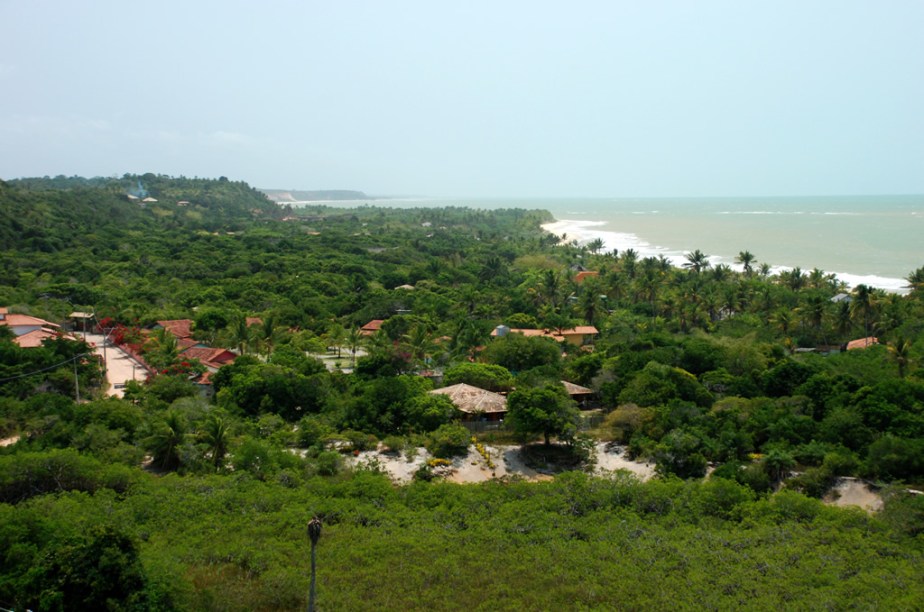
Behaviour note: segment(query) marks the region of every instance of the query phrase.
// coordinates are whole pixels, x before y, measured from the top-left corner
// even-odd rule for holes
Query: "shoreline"
[[[635,250],[640,258],[665,256],[674,267],[681,268],[686,261],[685,252],[653,244],[633,233],[602,229],[610,224],[606,221],[569,219],[556,219],[555,221],[541,225],[542,229],[557,236],[562,236],[562,243],[569,243],[576,240],[582,246],[598,238],[604,242],[604,251],[611,251],[615,248],[621,253],[630,248]],[[906,279],[875,275],[865,275],[824,270],[826,274],[834,274],[838,280],[847,284],[851,289],[861,284],[898,294],[908,293]],[[708,255],[710,265],[725,264],[737,271],[742,271],[741,265],[724,257],[716,255]],[[792,270],[791,266],[771,265],[771,275]],[[811,268],[802,268],[805,273],[811,272]]]

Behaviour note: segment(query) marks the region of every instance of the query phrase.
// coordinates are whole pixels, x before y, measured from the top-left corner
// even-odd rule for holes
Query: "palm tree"
[[[634,279],[636,272],[636,266],[638,254],[634,249],[630,248],[624,251],[622,255],[622,262],[623,270],[630,279]]]
[[[876,305],[876,297],[875,290],[864,284],[856,285],[850,304],[850,313],[853,318],[860,318],[863,322],[866,337],[871,336],[872,320]]]
[[[150,340],[151,345],[146,352],[146,358],[154,367],[161,368],[165,368],[175,363],[179,356],[178,344],[176,336],[165,328],[162,328],[155,331]]]
[[[698,249],[686,254],[687,263],[683,263],[683,267],[691,270],[696,273],[699,273],[709,267],[708,256],[703,253]]]
[[[722,282],[729,278],[731,274],[731,269],[728,265],[724,264],[719,264],[713,268],[712,273],[713,279],[718,282]]]
[[[800,267],[796,267],[788,272],[784,272],[780,274],[780,280],[786,283],[792,291],[798,291],[804,287],[805,283],[805,277]]]
[[[247,322],[246,317],[240,316],[235,321],[231,329],[231,343],[233,347],[237,349],[239,354],[244,355],[249,349],[253,336],[251,328]]]
[[[912,295],[924,295],[924,267],[920,267],[907,276],[906,279],[909,284],[904,287],[910,289]]]
[[[365,338],[360,328],[351,328],[346,339],[348,348],[350,349],[352,367],[355,368],[356,362],[356,354],[359,347],[363,344]]]
[[[146,440],[146,444],[152,453],[153,463],[165,470],[172,470],[178,468],[181,463],[181,451],[186,429],[186,424],[182,414],[175,410],[169,410],[162,419],[155,424],[152,433]]]
[[[910,354],[912,343],[909,339],[899,336],[894,343],[888,345],[888,349],[898,367],[900,379],[905,377],[906,369],[911,362]]]
[[[335,347],[337,351],[337,358],[341,358],[342,345],[348,335],[345,329],[342,325],[335,321],[330,326],[326,334],[325,335],[329,346]]]
[[[600,252],[605,246],[604,241],[598,237],[588,243],[587,247],[591,253],[596,254]]]
[[[421,324],[417,324],[408,331],[402,338],[402,346],[408,353],[413,363],[421,368],[425,367],[429,361],[429,357],[434,353],[436,346],[432,335],[425,325]]]
[[[560,285],[558,276],[554,270],[549,269],[544,272],[542,279],[543,290],[547,299],[552,307],[555,307],[556,303],[556,298]]]
[[[792,311],[787,308],[779,308],[773,315],[770,320],[784,335],[788,335],[791,328],[793,319],[792,315]]]
[[[749,277],[753,275],[753,265],[756,261],[756,257],[751,253],[746,250],[739,252],[735,259],[735,262],[741,264],[744,274]]]
[[[826,317],[829,303],[827,299],[821,295],[811,295],[805,301],[805,305],[797,309],[803,316],[804,320],[814,329],[816,333],[823,332],[823,324]],[[822,333],[824,343],[827,344],[827,340]]]
[[[223,464],[228,449],[229,435],[227,424],[221,417],[215,414],[210,414],[204,424],[201,436],[203,441],[207,446],[214,467],[216,471],[220,470]]]
[[[277,329],[275,325],[275,317],[271,314],[265,317],[262,322],[255,331],[251,329],[252,339],[261,353],[268,355],[272,353],[277,334]]]

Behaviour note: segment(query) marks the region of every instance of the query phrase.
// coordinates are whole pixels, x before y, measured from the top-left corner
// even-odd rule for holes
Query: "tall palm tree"
[[[634,279],[636,272],[636,265],[638,258],[638,254],[634,249],[630,248],[623,251],[622,258],[622,264],[623,270],[630,279]]]
[[[543,292],[548,302],[552,307],[556,307],[556,300],[560,285],[558,274],[553,270],[550,269],[545,271],[542,277],[542,284]]]
[[[906,368],[910,365],[911,359],[910,355],[912,343],[909,339],[899,336],[894,343],[888,344],[888,349],[898,367],[900,378],[905,378]]]
[[[224,463],[224,459],[227,453],[229,438],[229,433],[227,425],[223,418],[215,414],[210,414],[203,425],[203,429],[201,435],[202,440],[206,445],[211,456],[212,464],[216,471],[220,470]]]
[[[342,345],[346,339],[347,333],[344,327],[340,323],[335,321],[330,325],[326,334],[325,335],[329,346],[335,347],[337,351],[337,358],[341,358],[342,349]]]
[[[909,283],[905,287],[911,290],[911,295],[924,295],[924,265],[914,271],[905,278]]]
[[[872,333],[872,326],[877,297],[874,289],[864,284],[856,285],[850,304],[850,308],[851,316],[855,319],[860,319],[863,323],[865,334],[868,338]]]
[[[605,247],[604,241],[598,237],[588,243],[587,247],[590,252],[596,255],[600,251]]]
[[[169,410],[162,419],[155,424],[150,436],[146,440],[147,447],[151,450],[154,464],[165,470],[173,470],[179,467],[181,463],[181,453],[186,431],[186,424],[182,414],[175,410]]]
[[[233,347],[237,349],[239,354],[244,355],[250,348],[253,336],[252,330],[244,316],[238,316],[235,320],[230,330],[231,334],[230,342]]]
[[[155,368],[166,368],[176,362],[179,356],[179,350],[176,336],[165,328],[162,328],[155,331],[151,337],[146,352],[146,358]]]
[[[347,345],[350,351],[352,367],[355,368],[356,362],[356,355],[358,348],[360,348],[366,338],[362,333],[361,328],[355,328],[351,328],[346,338]]]
[[[421,324],[416,324],[401,339],[402,348],[409,354],[412,362],[419,368],[425,368],[429,361],[430,356],[435,352],[436,346],[432,335],[425,325]]]
[[[744,273],[748,278],[754,273],[753,264],[756,263],[756,257],[749,251],[745,250],[740,252],[735,258],[735,262],[741,264]]]
[[[688,262],[683,264],[683,267],[689,269],[698,274],[709,267],[708,256],[698,249],[684,255]]]
[[[278,330],[275,324],[275,317],[271,314],[263,318],[262,322],[255,330],[251,330],[252,338],[258,349],[263,354],[268,355],[272,353]]]

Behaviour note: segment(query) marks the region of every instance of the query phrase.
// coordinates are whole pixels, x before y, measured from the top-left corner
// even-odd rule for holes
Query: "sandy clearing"
[[[446,477],[447,481],[462,484],[483,482],[496,478],[515,476],[532,481],[552,480],[553,475],[539,472],[525,465],[519,451],[521,447],[513,445],[484,446],[493,465],[491,468],[474,446],[470,445],[466,456],[453,458]],[[397,454],[374,451],[365,451],[346,459],[348,466],[355,467],[377,464],[397,483],[404,484],[411,481],[415,472],[431,458],[425,448],[418,448],[411,461],[407,461],[407,453]],[[654,476],[654,470],[650,465],[629,460],[624,457],[624,449],[599,442],[596,446],[597,462],[595,473],[604,474],[619,470],[628,470],[642,480],[646,480]]]
[[[602,473],[611,472],[619,470],[628,470],[634,474],[643,481],[651,478],[656,474],[652,464],[634,461],[625,457],[625,448],[611,443],[599,442],[596,445],[596,454],[597,458],[596,473]]]
[[[837,483],[825,497],[824,503],[840,507],[857,506],[868,512],[877,512],[883,508],[882,498],[863,481],[855,478],[844,477],[839,479]]]

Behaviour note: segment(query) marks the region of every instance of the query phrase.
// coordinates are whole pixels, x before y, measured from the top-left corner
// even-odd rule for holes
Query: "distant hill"
[[[304,201],[337,201],[360,200],[369,200],[374,199],[363,192],[350,190],[314,190],[310,191],[302,190],[260,189],[269,199],[282,204],[289,202]]]
[[[143,175],[127,174],[119,178],[97,177],[91,178],[57,176],[0,181],[0,249],[33,250],[52,252],[77,244],[90,242],[89,236],[97,237],[128,229],[157,228],[182,228],[212,231],[235,229],[240,223],[256,219],[279,219],[286,212],[260,192],[241,181],[231,181],[226,178],[212,179],[173,177],[148,173]]]

